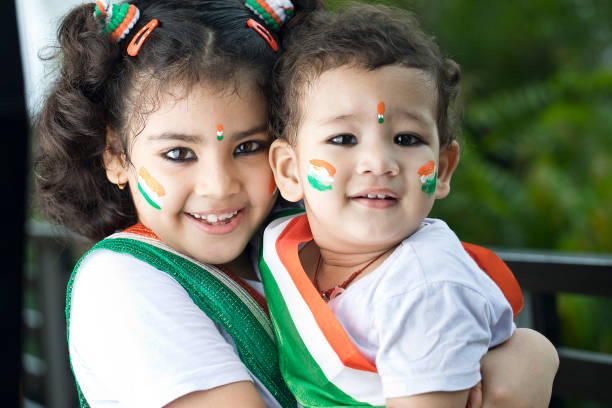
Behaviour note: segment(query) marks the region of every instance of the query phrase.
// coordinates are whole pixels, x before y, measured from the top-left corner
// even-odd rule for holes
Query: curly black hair
[[[56,56],[60,66],[59,74],[34,125],[37,147],[34,162],[34,169],[39,205],[48,219],[84,236],[97,240],[137,222],[137,215],[128,189],[121,190],[107,180],[103,154],[109,148],[113,154],[128,153],[129,135],[137,134],[137,124],[145,120],[160,92],[171,84],[184,86],[186,90],[203,81],[216,86],[228,86],[246,73],[267,93],[269,75],[278,55],[259,34],[245,24],[251,18],[266,24],[246,8],[241,0],[135,0],[131,3],[140,9],[140,18],[131,33],[135,33],[154,17],[160,24],[151,34],[136,57],[127,56],[126,48],[134,34],[129,35],[118,43],[111,42],[94,17],[94,3],[77,6],[63,20],[58,31],[58,46]],[[294,0],[298,21],[302,15],[321,7],[318,0]],[[120,138],[121,150],[107,145],[107,129],[112,129]],[[271,33],[278,41],[282,33]]]

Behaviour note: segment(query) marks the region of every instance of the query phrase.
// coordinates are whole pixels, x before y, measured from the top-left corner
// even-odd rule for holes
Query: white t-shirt
[[[72,366],[84,395],[92,407],[161,407],[190,392],[204,390],[239,381],[252,381],[268,407],[281,407],[264,386],[252,375],[241,361],[231,338],[224,329],[215,323],[195,305],[183,287],[169,275],[130,255],[100,249],[93,252],[81,263],[73,285],[69,329],[69,348]]]
[[[480,360],[490,347],[495,346],[510,338],[515,328],[512,308],[497,285],[477,265],[465,251],[457,237],[443,220],[425,219],[420,229],[402,242],[388,258],[376,269],[348,287],[346,291],[332,300],[328,304],[364,357],[375,363],[382,380],[383,392],[386,398],[400,397],[433,391],[449,391],[472,388],[480,379]]]

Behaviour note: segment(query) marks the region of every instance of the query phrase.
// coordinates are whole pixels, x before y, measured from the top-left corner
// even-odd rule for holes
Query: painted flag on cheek
[[[139,171],[138,182],[138,188],[141,193],[147,202],[153,207],[159,210],[163,209],[162,208],[162,198],[165,194],[165,191],[162,185],[149,174],[147,170],[142,166]]]
[[[334,179],[333,177],[337,170],[329,163],[323,160],[315,159],[309,160],[308,171],[308,180],[310,185],[318,191],[324,191],[331,190]]]
[[[418,171],[422,185],[421,187],[422,191],[429,195],[431,195],[435,192],[436,188],[437,178],[436,165],[434,161],[432,160],[423,165]]]

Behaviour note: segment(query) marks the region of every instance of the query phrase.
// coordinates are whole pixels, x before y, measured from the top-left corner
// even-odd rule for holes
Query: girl
[[[271,139],[266,130],[266,97],[268,75],[280,49],[276,31],[293,14],[299,15],[317,7],[314,1],[264,3],[247,0],[246,5],[234,0],[140,1],[115,6],[101,1],[76,7],[64,20],[58,32],[62,68],[35,126],[39,141],[35,170],[41,206],[49,219],[99,242],[76,266],[68,288],[66,308],[70,357],[82,406],[224,406],[263,407],[296,406],[280,377],[271,328],[259,290],[260,284],[252,266],[249,242],[273,206],[277,196],[266,156]],[[530,368],[532,362],[546,362],[526,348],[548,347],[539,337],[524,332],[504,350],[489,354],[493,367],[483,360],[485,398],[498,396],[510,384],[509,400],[528,401],[547,386],[534,385],[533,378],[551,378],[552,369],[545,368],[545,376],[526,376],[525,371],[538,375],[543,371]],[[509,367],[499,360],[517,361]]]

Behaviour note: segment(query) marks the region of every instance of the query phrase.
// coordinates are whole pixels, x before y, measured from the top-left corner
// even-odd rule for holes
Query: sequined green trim
[[[67,327],[69,327],[71,294],[73,282],[80,264],[90,252],[99,249],[106,249],[116,252],[129,254],[167,273],[183,286],[196,305],[213,320],[221,325],[232,336],[241,359],[253,375],[257,377],[283,407],[296,407],[296,402],[283,381],[279,371],[277,350],[274,341],[246,304],[230,289],[210,272],[185,257],[157,247],[151,244],[128,238],[110,238],[100,242],[84,255],[76,266],[68,285],[66,308]],[[90,407],[81,392],[77,381],[77,389],[82,407]]]

